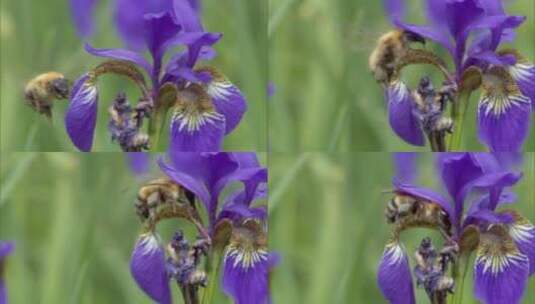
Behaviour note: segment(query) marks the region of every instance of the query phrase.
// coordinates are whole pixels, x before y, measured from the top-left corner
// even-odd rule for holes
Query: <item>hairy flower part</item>
[[[414,269],[415,276],[417,280],[417,286],[424,287],[431,303],[445,303],[448,293],[453,293],[455,285],[453,278],[449,277],[447,274],[449,264],[457,259],[458,250],[457,246],[449,246],[444,248],[438,253],[433,246],[430,238],[424,238],[415,254],[416,265]]]
[[[493,226],[487,231],[481,234],[474,267],[474,291],[477,298],[487,304],[510,303],[520,303],[526,286],[529,273],[529,262],[527,257],[519,251],[507,231],[503,226]]]
[[[404,248],[397,240],[394,240],[386,245],[379,267],[377,280],[382,293],[389,302],[393,304],[412,304],[416,303],[414,293],[412,279],[408,257]]]
[[[155,301],[162,304],[166,304],[171,303],[171,297],[166,268],[165,253],[158,236],[152,232],[148,232],[139,237],[131,257],[130,266],[131,274],[140,288]]]
[[[183,90],[180,91],[174,108],[171,126],[171,146],[174,150],[181,151],[195,152],[207,151],[220,151],[225,131],[225,117],[216,111],[211,98],[201,86],[196,84],[191,84]]]
[[[90,74],[85,74],[78,79],[74,84],[71,93],[69,106],[65,118],[65,123],[68,134],[75,146],[80,150],[86,152],[90,151],[93,143],[94,129],[95,131],[98,105],[98,91],[93,78]]]
[[[267,237],[261,225],[257,222],[253,220],[249,220],[242,225],[233,228],[230,241],[225,251],[224,260],[224,271],[222,280],[224,292],[232,297],[237,304],[250,304],[254,303],[267,304],[269,300],[268,286],[269,256],[267,246]]]
[[[119,94],[112,105],[109,109],[109,112],[111,119],[107,126],[111,136],[112,141],[117,141],[120,145],[123,151],[128,152],[138,152],[149,149],[149,136],[141,132],[142,120],[146,114],[146,110],[138,110],[134,111],[130,105],[124,94]]]
[[[508,72],[504,68],[494,67],[483,75],[482,94],[478,109],[479,133],[480,139],[494,151],[519,151],[528,135],[532,108],[530,98],[523,95],[516,83]]]
[[[12,253],[15,247],[15,243],[11,241],[4,241],[0,240],[0,304],[7,304],[8,300],[7,293],[4,281],[4,273],[5,261],[8,256]]]

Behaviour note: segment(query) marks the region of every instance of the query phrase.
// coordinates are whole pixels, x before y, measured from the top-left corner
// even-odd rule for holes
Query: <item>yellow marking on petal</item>
[[[479,107],[483,108],[485,115],[494,114],[492,115],[499,116],[507,112],[512,106],[519,106],[522,104],[530,104],[530,99],[522,94],[518,86],[510,73],[503,67],[496,66],[489,69],[483,76],[482,90],[483,89],[482,97],[479,103]]]
[[[503,225],[494,225],[485,232],[481,234],[480,243],[477,251],[476,264],[480,264],[483,265],[483,273],[489,272],[493,275],[496,275],[501,272],[514,265],[517,265],[526,261],[527,257],[519,251],[517,247],[509,233],[508,229]]]
[[[229,245],[227,247],[225,254],[225,259],[230,258],[234,258],[233,267],[241,266],[242,268],[247,269],[255,266],[257,263],[268,260],[267,238],[260,223],[250,220],[233,229]]]
[[[204,126],[208,124],[214,124],[225,119],[222,114],[216,112],[212,102],[212,100],[203,87],[197,84],[190,84],[188,87],[178,93],[177,100],[174,108],[173,121],[178,124],[179,131],[185,130],[190,133],[197,132]]]

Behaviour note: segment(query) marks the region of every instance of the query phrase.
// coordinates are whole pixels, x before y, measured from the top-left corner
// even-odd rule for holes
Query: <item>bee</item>
[[[194,205],[195,195],[191,192],[168,178],[158,178],[149,182],[139,189],[135,205],[137,214],[143,221],[147,220],[152,223],[154,223],[161,219],[178,216],[181,217],[198,219],[199,217]]]
[[[385,210],[385,216],[388,223],[394,223],[398,225],[402,228],[415,227],[421,227],[438,228],[439,230],[447,235],[451,235],[451,224],[448,215],[442,207],[437,203],[407,195],[398,193],[389,201]]]
[[[402,65],[402,60],[410,50],[410,44],[414,42],[425,44],[425,39],[421,36],[415,33],[403,30],[393,30],[381,36],[378,41],[376,47],[372,52],[369,58],[369,68],[378,82],[389,84],[396,76],[398,68]]]
[[[208,279],[206,274],[204,271],[195,269],[188,275],[187,282],[188,285],[199,285],[203,287],[207,287],[207,281]]]
[[[31,107],[39,113],[46,115],[49,118],[51,118],[52,103],[54,99],[64,99],[68,98],[69,92],[69,82],[61,73],[53,72],[47,72],[36,77],[28,82],[24,90],[26,104]]]

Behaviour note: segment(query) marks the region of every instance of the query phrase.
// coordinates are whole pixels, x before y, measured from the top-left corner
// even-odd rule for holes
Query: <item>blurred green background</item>
[[[74,79],[103,60],[85,53],[71,21],[68,0],[33,1],[29,0],[1,0],[1,29],[0,33],[1,55],[1,132],[1,151],[74,151],[75,147],[71,144],[64,127],[63,119],[68,103],[62,100],[56,103],[52,124],[23,104],[23,91],[25,83],[38,74],[52,70],[64,73],[69,79]],[[218,56],[211,63],[227,75],[243,92],[248,99],[249,108],[238,128],[225,139],[224,150],[246,150],[267,151],[266,93],[267,79],[267,2],[242,0],[203,0],[203,20],[207,30],[224,33],[224,38],[215,46]],[[119,146],[111,143],[107,130],[108,117],[107,109],[118,92],[125,91],[131,102],[136,102],[139,94],[135,86],[119,77],[107,76],[99,81],[100,98],[98,119],[93,151],[120,151]],[[114,29],[111,16],[114,1],[101,0],[98,6],[96,16],[97,28],[90,40],[93,46],[102,48],[121,47],[121,43]]]
[[[331,0],[270,0],[270,15],[268,24],[270,77],[276,84],[277,92],[270,104],[269,119],[269,130],[272,150],[277,152],[324,151],[429,151],[429,148],[416,148],[405,143],[396,136],[389,127],[382,89],[375,81],[368,70],[368,58],[379,36],[392,28],[385,16],[381,1]],[[527,20],[518,30],[518,36],[513,46],[535,63],[535,2],[531,0],[507,1],[506,11],[510,14],[527,16]],[[476,127],[476,105],[479,94],[474,94],[471,101],[463,145],[465,150],[484,150],[477,140]],[[414,88],[421,75],[428,74],[435,80],[435,87],[442,81],[438,74],[426,67],[409,67],[404,70],[404,79]],[[416,23],[424,23],[422,0],[409,1],[409,20]],[[532,123],[531,137],[523,148],[527,151],[535,151],[535,123]],[[445,51],[428,42],[427,48],[445,56]]]
[[[274,303],[306,303],[310,304],[339,303],[385,303],[376,282],[376,272],[386,242],[390,236],[390,229],[384,218],[384,209],[391,194],[381,192],[390,190],[393,171],[390,153],[345,153],[331,154],[313,153],[295,154],[275,153],[270,159],[269,233],[271,250],[279,251],[283,261],[274,271],[271,283]],[[519,196],[518,202],[512,206],[535,224],[535,153],[525,154],[523,167],[524,177],[514,189]],[[440,247],[439,234],[429,230],[419,229],[405,232],[401,237],[411,258],[422,238],[429,235],[435,239],[435,247]],[[428,153],[422,156],[420,164],[421,171],[420,180],[422,185],[438,189],[438,181],[433,170],[432,156]],[[471,269],[463,291],[464,304],[476,304],[472,292]],[[535,278],[531,277],[523,303],[535,298]],[[425,292],[417,289],[417,303],[428,303]]]
[[[162,176],[153,161],[152,171],[145,176],[133,176],[124,155],[120,153],[2,153],[0,177],[0,240],[14,240],[16,244],[15,252],[7,259],[5,278],[11,303],[71,304],[86,303],[153,303],[138,287],[130,275],[129,265],[130,255],[142,227],[133,207],[139,186],[152,178]],[[158,224],[158,231],[164,240],[169,240],[176,229],[184,229],[190,241],[196,237],[193,226],[182,220],[168,220]],[[231,303],[217,286],[213,303]],[[182,303],[178,287],[171,283],[175,303]],[[266,164],[266,155],[262,154],[258,156],[262,164]]]

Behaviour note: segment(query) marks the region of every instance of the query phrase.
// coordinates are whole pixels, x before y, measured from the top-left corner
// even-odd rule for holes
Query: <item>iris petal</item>
[[[517,151],[521,150],[523,144],[529,133],[529,127],[531,119],[531,112],[532,108],[530,99],[522,95],[515,95],[511,96],[486,96],[481,99],[478,109],[478,134],[481,141],[489,147],[491,151]]]
[[[494,226],[489,231],[482,234],[481,236],[474,267],[474,291],[477,299],[487,304],[510,303],[520,303],[526,286],[529,270],[529,262],[527,257],[518,250],[506,231],[500,226]]]
[[[529,275],[535,274],[535,226],[525,218],[521,216],[515,212],[503,212],[506,214],[508,213],[513,215],[514,219],[515,219],[513,223],[509,225],[509,233],[516,244],[519,250],[528,257],[529,261]]]
[[[257,233],[263,233],[247,228],[237,228],[233,233],[231,244],[227,247],[224,258],[224,271],[222,280],[223,290],[225,293],[233,298],[236,304],[265,304],[269,303],[269,292],[268,279],[269,269],[272,263],[265,244],[258,247],[259,236],[265,242],[265,238]],[[260,229],[257,224],[255,229]]]
[[[238,125],[247,109],[247,106],[245,98],[239,89],[233,84],[223,75],[214,69],[202,69],[198,72],[206,71],[211,75],[212,80],[206,83],[206,90],[209,96],[210,95],[217,110],[217,111],[225,116],[226,126],[225,134],[228,134],[235,129],[237,125]]]
[[[414,114],[414,102],[409,89],[403,82],[397,81],[389,86],[386,92],[386,97],[388,102],[389,120],[391,126],[395,133],[407,142],[413,145],[422,146],[424,145],[424,136],[417,118]]]
[[[387,245],[380,263],[378,273],[378,283],[382,293],[389,302],[393,304],[415,304],[415,299],[413,285],[408,258],[404,249],[399,243],[392,243]]]
[[[523,95],[530,98],[532,107],[535,111],[535,65],[532,64],[526,61],[519,61],[515,65],[510,67],[509,70],[510,73],[517,83]]]
[[[78,149],[85,152],[90,151],[92,146],[97,114],[98,94],[97,88],[94,84],[88,83],[89,77],[87,74],[77,80],[74,85],[71,93],[69,106],[65,118],[65,123],[68,134],[71,140]]]
[[[143,68],[149,75],[152,71],[152,67],[144,57],[138,53],[129,50],[123,49],[100,49],[94,48],[90,45],[86,43],[84,47],[86,51],[92,55],[100,57],[110,58],[119,60],[123,60],[131,62]]]
[[[225,129],[225,117],[213,110],[204,112],[191,114],[183,111],[176,112],[171,123],[171,145],[173,150],[177,151],[192,152],[215,152],[221,150]]]
[[[165,254],[163,248],[159,243],[158,236],[150,233],[140,236],[133,251],[130,264],[131,273],[140,288],[155,301],[161,304],[166,304],[171,303],[171,297],[167,273],[165,263]]]
[[[94,25],[93,14],[98,0],[70,0],[70,5],[71,13],[77,32],[80,37],[84,38],[88,36],[93,32]]]

